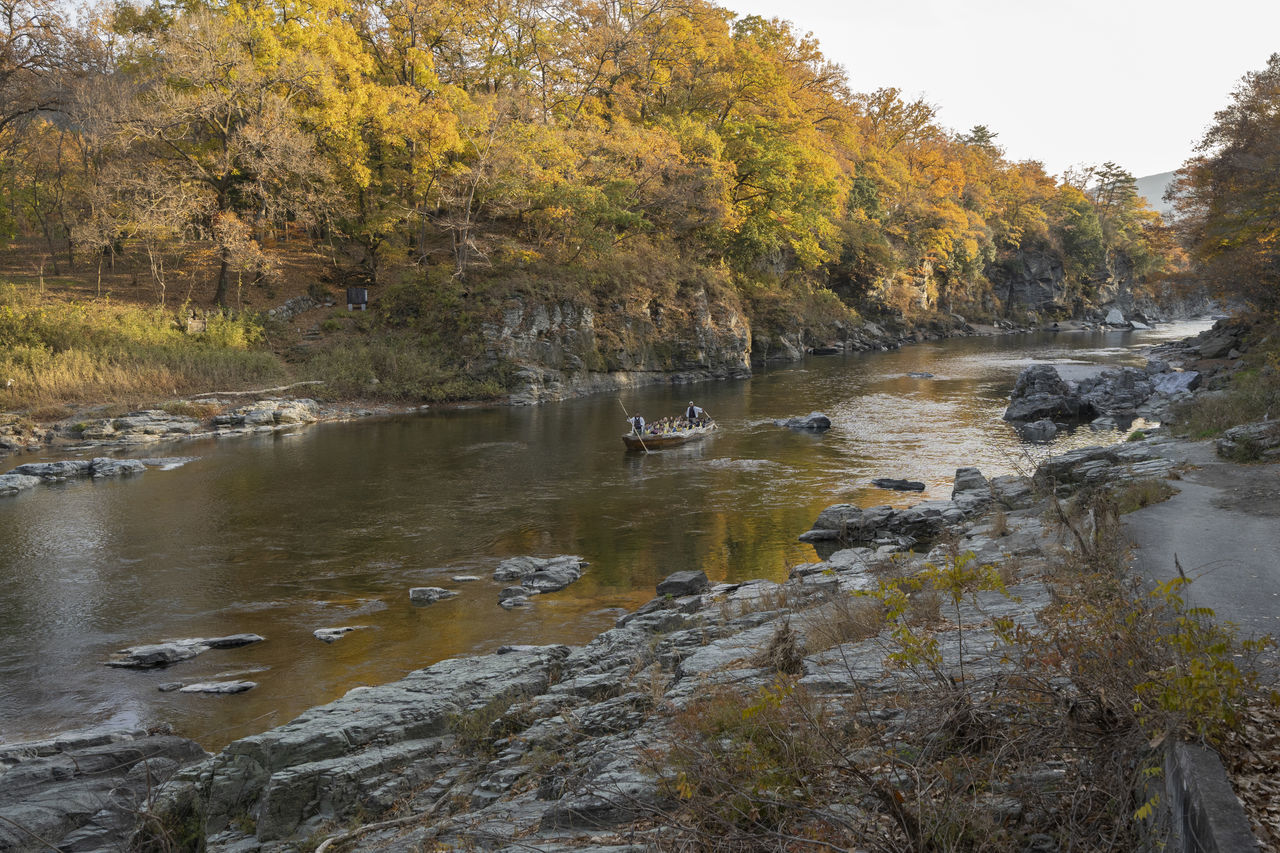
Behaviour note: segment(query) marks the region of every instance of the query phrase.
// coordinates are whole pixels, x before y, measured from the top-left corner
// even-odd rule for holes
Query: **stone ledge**
[[[1165,783],[1165,809],[1169,823],[1170,835],[1165,850],[1186,853],[1248,853],[1260,850],[1243,807],[1235,794],[1218,754],[1208,748],[1194,744],[1178,742],[1167,747],[1164,761]]]

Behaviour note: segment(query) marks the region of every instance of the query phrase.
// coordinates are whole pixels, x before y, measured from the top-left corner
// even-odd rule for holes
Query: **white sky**
[[[813,32],[827,57],[845,67],[855,92],[893,85],[910,98],[921,97],[938,108],[939,123],[962,132],[983,123],[999,135],[996,141],[1012,160],[1040,159],[1052,175],[1078,165],[1114,161],[1138,177],[1179,168],[1245,73],[1263,68],[1272,52],[1280,52],[1280,0],[874,0],[718,0],[719,4],[741,15],[754,14],[791,20],[800,33]]]

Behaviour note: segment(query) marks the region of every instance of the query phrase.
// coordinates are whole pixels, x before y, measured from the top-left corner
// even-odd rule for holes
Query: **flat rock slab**
[[[222,694],[227,695],[245,692],[256,687],[258,683],[245,680],[236,680],[234,681],[200,682],[182,686],[178,692],[188,693]]]
[[[254,634],[237,634],[222,637],[182,639],[125,648],[115,654],[105,662],[107,666],[145,669],[165,666],[195,657],[213,648],[223,649],[237,647],[263,641],[264,637]]]
[[[316,638],[326,643],[333,643],[348,633],[365,628],[368,626],[343,626],[339,627],[333,627],[316,629],[313,634]]]
[[[441,739],[461,712],[480,709],[503,697],[536,696],[549,686],[551,670],[569,654],[567,646],[518,648],[502,653],[445,661],[412,673],[389,685],[354,688],[342,698],[307,711],[288,724],[231,743],[192,775],[200,780],[196,793],[208,833],[225,831],[240,814],[253,813],[257,842],[268,842],[288,837],[319,810],[341,823],[359,814],[371,819],[402,800],[419,784],[443,770],[433,762],[442,749]]]

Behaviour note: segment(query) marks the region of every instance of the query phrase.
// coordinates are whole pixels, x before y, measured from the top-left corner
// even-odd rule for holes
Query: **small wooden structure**
[[[346,287],[347,307],[348,310],[367,310],[368,298],[368,292],[367,288],[359,287]]]

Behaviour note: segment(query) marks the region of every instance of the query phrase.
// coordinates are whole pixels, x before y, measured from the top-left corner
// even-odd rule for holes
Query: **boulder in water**
[[[1002,418],[1010,422],[1036,421],[1044,419],[1072,421],[1093,415],[1092,408],[1078,397],[1061,377],[1053,365],[1041,364],[1027,367],[1019,375],[1011,396],[1011,401]]]
[[[1048,441],[1057,435],[1058,427],[1052,420],[1042,419],[1020,425],[1017,430],[1023,438],[1032,441]]]
[[[410,589],[409,594],[412,603],[422,605],[431,604],[443,599],[454,597],[459,594],[455,591],[437,587],[418,587]]]
[[[503,561],[494,572],[494,580],[503,581],[518,581],[527,592],[540,593],[556,591],[564,588],[581,577],[583,569],[587,564],[580,556],[562,555],[549,558],[540,558],[529,556],[514,557]]]
[[[831,419],[824,414],[816,411],[806,416],[775,420],[776,425],[796,430],[804,430],[818,432],[828,430],[831,426]]]
[[[882,489],[904,491],[922,491],[926,488],[926,484],[920,481],[912,481],[903,479],[883,478],[876,478],[871,480],[872,485]]]
[[[709,588],[709,580],[704,572],[700,570],[687,570],[673,573],[658,584],[656,590],[659,596],[669,596],[678,597],[698,594]]]

